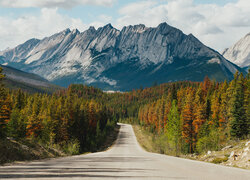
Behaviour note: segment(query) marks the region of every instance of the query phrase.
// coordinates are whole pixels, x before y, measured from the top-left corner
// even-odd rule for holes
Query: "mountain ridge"
[[[86,31],[80,32],[76,29],[71,31],[66,29],[49,37],[39,40],[27,41],[23,44],[4,52],[0,52],[0,58],[9,65],[19,69],[37,74],[59,85],[66,86],[72,83],[83,83],[97,86],[105,90],[128,90],[152,85],[154,81],[159,81],[159,83],[182,80],[187,80],[202,81],[206,75],[213,79],[221,81],[225,79],[233,79],[233,74],[237,71],[243,71],[239,67],[227,61],[224,57],[214,50],[206,46],[191,34],[187,35],[180,30],[171,26],[164,22],[155,27],[147,27],[143,24],[126,26],[119,30],[115,28],[110,24],[98,28],[90,27]],[[18,54],[13,53],[18,51]]]

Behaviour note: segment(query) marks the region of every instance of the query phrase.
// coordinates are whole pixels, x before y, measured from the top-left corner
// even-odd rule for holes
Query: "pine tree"
[[[7,132],[7,125],[10,120],[11,112],[11,108],[10,95],[7,95],[7,97],[5,96],[6,97],[1,97],[0,102],[0,137],[2,137],[6,136]]]
[[[226,92],[228,87],[228,85],[227,81],[225,81],[222,86],[221,89],[221,98],[220,113],[220,117],[219,124],[221,128],[222,129],[226,129],[227,132],[227,125],[229,121],[228,104],[229,98]]]
[[[182,135],[185,140],[189,145],[189,153],[193,153],[194,147],[193,149],[194,134],[193,119],[194,121],[193,106],[193,91],[190,87],[187,91],[186,105],[184,107],[182,114],[183,127],[182,130]]]
[[[235,91],[233,95],[233,101],[232,114],[231,129],[231,135],[236,137],[241,138],[248,134],[249,124],[247,123],[245,107],[244,106],[244,78],[242,72],[239,77],[236,81]]]
[[[31,112],[28,117],[27,130],[27,136],[31,138],[36,138],[41,135],[42,126],[41,122],[41,118],[40,120],[39,115],[41,102],[40,96],[41,95],[35,94],[33,98],[34,99],[31,99],[32,106],[29,108],[31,108]]]
[[[216,127],[216,128],[219,127],[219,119],[222,119],[219,117],[220,113],[220,95],[217,90],[215,90],[213,95],[212,97],[211,104],[211,108],[212,116],[209,122],[209,124]]]
[[[250,134],[250,70],[249,68],[248,73],[245,84],[245,96],[244,105],[246,113],[246,122],[248,129],[248,134]]]
[[[204,123],[206,120],[206,109],[203,97],[202,84],[203,83],[201,83],[197,90],[195,95],[194,106],[194,119],[193,124],[194,128],[195,136],[198,134],[201,127]],[[196,140],[196,136],[195,138]]]
[[[3,80],[5,76],[2,73],[2,69],[0,66],[0,138],[6,136],[7,132],[7,128],[6,127],[10,119],[11,111],[11,102],[10,95],[9,95],[4,87]]]
[[[167,133],[169,141],[172,143],[175,149],[176,155],[177,156],[179,152],[180,141],[181,137],[181,127],[180,116],[179,114],[176,100],[173,100],[172,105],[172,106],[168,115],[168,120]]]

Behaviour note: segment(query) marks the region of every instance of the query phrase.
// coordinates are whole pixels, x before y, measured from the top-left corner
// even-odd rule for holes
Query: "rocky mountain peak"
[[[162,23],[157,26],[157,30],[163,34],[166,34],[170,32],[171,31],[176,31],[174,32],[181,31],[169,25],[165,22],[163,23]]]
[[[68,28],[64,29],[66,30],[61,31],[61,33],[65,34],[65,35],[71,32],[72,31]]]
[[[105,28],[111,29],[115,28],[110,24],[112,23],[109,23],[107,24],[102,28],[104,28],[107,29]]]
[[[77,29],[73,29],[71,33],[74,34],[80,34],[80,31]]]
[[[132,29],[135,31],[133,32],[141,33],[145,31],[147,29],[149,29],[143,24],[138,24],[140,25],[136,25],[132,26]]]
[[[110,31],[115,28],[113,27],[110,23],[102,27],[100,27],[96,30],[99,32],[101,32],[106,31],[104,32]]]
[[[137,25],[132,25],[126,26],[122,28],[121,32],[126,33],[130,32],[135,33],[142,33],[149,28],[147,27],[143,24],[139,24]]]
[[[94,26],[90,26],[88,30],[86,31],[93,31],[91,32],[96,31],[95,27]]]

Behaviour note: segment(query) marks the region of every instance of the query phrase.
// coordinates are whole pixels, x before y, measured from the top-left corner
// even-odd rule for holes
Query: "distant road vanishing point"
[[[250,180],[250,171],[247,170],[229,167],[202,162],[184,159],[158,154],[146,152],[140,146],[137,141],[132,128],[131,125],[124,124],[120,124],[121,126],[117,140],[114,146],[105,152],[91,153],[91,154],[75,156],[25,163],[9,166],[0,166],[0,179],[19,179],[17,180],[26,179],[37,179],[35,180],[44,179],[117,179],[170,179],[213,180]]]

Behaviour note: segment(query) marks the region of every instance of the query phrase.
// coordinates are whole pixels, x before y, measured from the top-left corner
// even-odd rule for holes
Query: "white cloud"
[[[53,7],[61,7],[68,8],[82,4],[92,4],[105,6],[109,6],[117,0],[31,0],[0,0],[0,6],[9,7],[51,7],[49,8],[41,8],[39,14],[26,14],[20,17],[16,18],[5,16],[0,16],[0,50],[9,47],[13,47],[33,37],[38,38],[42,38],[53,34],[67,28],[77,28],[81,31],[85,30],[90,25],[94,26],[97,28],[113,21],[114,26],[120,29],[125,25],[136,24],[144,24],[148,26],[156,26],[162,22],[166,22],[171,25],[180,29],[187,34],[192,33],[205,44],[221,52],[225,48],[230,46],[250,31],[250,5],[249,0],[239,0],[235,3],[228,3],[223,6],[221,6],[214,4],[195,4],[193,0],[151,0],[139,1],[127,5],[119,9],[119,17],[116,19],[113,17],[102,14],[98,14],[93,22],[86,24],[79,18],[73,18],[59,13],[57,8],[50,8]]]
[[[166,21],[168,20],[166,15],[167,11],[165,6],[161,5],[159,5],[154,1],[140,1],[142,2],[128,4],[128,5],[120,9],[119,12],[121,15],[121,17],[117,19],[116,26],[120,28],[127,25],[141,24],[145,24],[148,26],[156,26],[161,22]]]
[[[67,28],[73,29],[77,28],[81,31],[85,30],[88,26],[79,19],[73,18],[67,17],[69,16],[59,14],[57,8],[52,9],[42,8],[38,16],[30,15],[26,15],[15,19],[7,17],[0,17],[0,50],[9,47],[13,47],[26,41],[32,38],[43,38],[51,35],[55,33],[63,30]]]
[[[79,5],[88,5],[107,6],[112,6],[116,0],[0,0],[0,7],[22,8],[29,7],[37,7],[44,8],[44,7],[48,8],[52,8],[59,7],[68,9]]]
[[[171,25],[180,29],[187,34],[192,33],[205,44],[221,52],[225,48],[230,46],[250,31],[250,4],[249,0],[239,0],[235,3],[228,3],[223,6],[221,6],[214,4],[195,4],[193,0],[177,0],[159,1],[149,0],[129,4],[119,10],[120,18],[117,19],[116,26],[120,28],[125,25],[143,23],[148,26],[155,26],[164,21]]]
[[[104,14],[102,14],[98,16],[96,20],[96,21],[90,23],[89,26],[94,26],[96,28],[101,27],[111,22],[112,21],[112,17]]]

